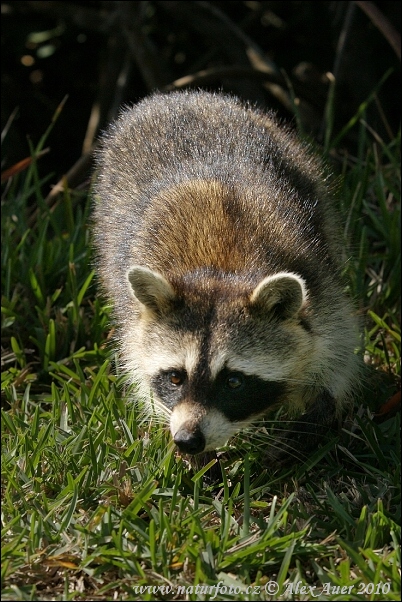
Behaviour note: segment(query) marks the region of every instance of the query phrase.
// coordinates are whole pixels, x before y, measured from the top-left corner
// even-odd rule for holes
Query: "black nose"
[[[199,429],[193,430],[189,430],[185,427],[182,427],[174,436],[174,442],[178,447],[181,452],[194,455],[199,453],[203,451],[205,447],[205,437]]]

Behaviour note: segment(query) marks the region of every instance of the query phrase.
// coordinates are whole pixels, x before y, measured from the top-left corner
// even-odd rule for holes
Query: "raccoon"
[[[194,455],[224,446],[234,434],[279,407],[291,417],[302,417],[293,431],[294,442],[306,448],[349,403],[359,380],[359,358],[355,353],[359,330],[354,307],[345,295],[341,277],[343,251],[339,225],[326,175],[320,163],[286,126],[280,125],[273,114],[265,113],[230,96],[200,91],[157,93],[126,109],[104,135],[97,158],[97,174],[94,192],[94,242],[100,279],[114,309],[118,344],[125,369],[151,407],[169,423],[173,440],[182,452]]]

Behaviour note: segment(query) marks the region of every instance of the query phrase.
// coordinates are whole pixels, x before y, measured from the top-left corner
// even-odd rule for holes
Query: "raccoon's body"
[[[292,417],[304,413],[317,431],[330,422],[350,399],[358,378],[358,359],[354,352],[359,334],[353,307],[343,293],[340,280],[341,256],[337,220],[321,167],[291,133],[277,124],[274,118],[228,97],[199,91],[153,96],[124,112],[106,133],[98,159],[98,175],[95,190],[95,218],[94,237],[100,276],[105,290],[114,307],[120,351],[126,370],[141,388],[141,395],[169,419],[173,438],[181,450],[193,454],[223,446],[234,433],[277,406],[284,406]]]

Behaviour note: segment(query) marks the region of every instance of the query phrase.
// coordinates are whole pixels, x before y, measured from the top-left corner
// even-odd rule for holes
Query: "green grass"
[[[218,461],[219,486],[209,484],[203,467],[193,468],[176,453],[163,426],[143,421],[140,408],[133,404],[108,343],[109,310],[97,296],[90,259],[89,198],[66,190],[60,203],[51,211],[45,203],[36,163],[7,183],[2,202],[3,355],[2,398],[2,600],[272,600],[400,600],[400,470],[399,415],[392,413],[376,416],[382,403],[395,393],[400,379],[400,336],[399,319],[400,253],[399,138],[382,141],[359,119],[358,127],[358,156],[340,154],[327,140],[327,151],[343,175],[342,191],[345,237],[352,241],[352,252],[346,262],[351,294],[361,301],[367,376],[353,416],[344,424],[343,429],[303,463],[275,471],[261,464],[259,453],[266,435],[241,435]],[[32,205],[40,209],[36,219],[28,224]],[[144,592],[139,586],[172,588]]]

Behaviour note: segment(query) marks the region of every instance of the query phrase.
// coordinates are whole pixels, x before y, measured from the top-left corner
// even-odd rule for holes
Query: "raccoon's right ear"
[[[263,312],[265,315],[272,314],[284,319],[296,316],[304,304],[307,298],[307,290],[304,280],[298,275],[293,273],[283,272],[264,278],[257,286],[251,295],[250,299],[251,307]]]
[[[129,270],[127,277],[132,287],[133,293],[140,303],[147,309],[158,314],[166,313],[170,308],[172,303],[176,296],[173,288],[169,282],[160,274],[142,266],[136,265]]]

